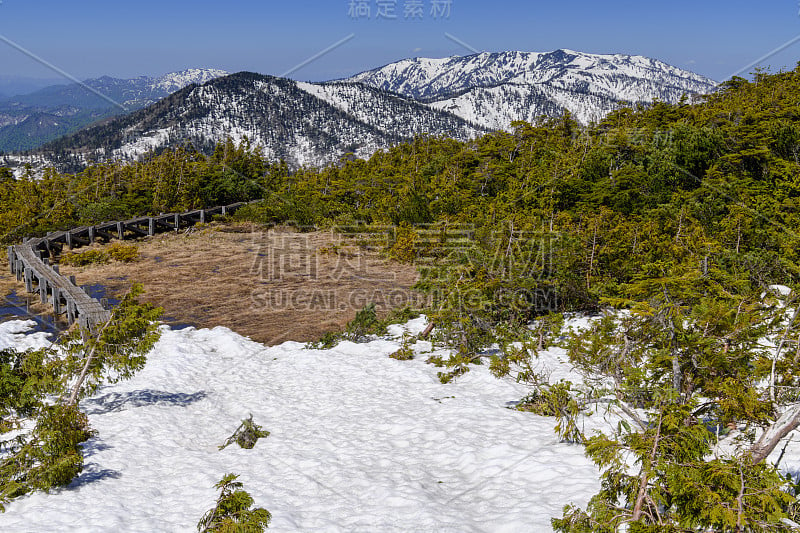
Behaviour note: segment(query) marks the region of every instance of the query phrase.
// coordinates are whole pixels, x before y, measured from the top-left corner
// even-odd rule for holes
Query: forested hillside
[[[157,77],[144,76],[133,79],[121,79],[105,76],[101,78],[85,80],[82,84],[56,85],[44,88],[33,93],[6,99],[0,96],[0,152],[10,152],[35,149],[48,142],[81,129],[94,122],[147,106],[190,84],[201,84],[207,81],[228,74],[223,71],[211,69],[190,69]]]
[[[666,255],[687,254],[725,261],[726,268],[742,268],[759,284],[794,278],[798,220],[800,127],[797,123],[800,73],[796,71],[774,75],[759,74],[753,83],[737,78],[700,105],[655,105],[647,109],[617,111],[598,124],[582,129],[568,116],[532,124],[517,123],[512,133],[496,132],[468,143],[442,138],[423,137],[377,153],[368,160],[346,158],[321,170],[304,168],[290,174],[282,164],[265,160],[246,145],[221,144],[211,157],[187,150],[168,151],[140,163],[96,165],[76,175],[47,172],[42,179],[5,177],[2,186],[2,234],[5,240],[95,220],[265,197],[269,199],[253,216],[275,222],[292,220],[301,224],[386,223],[470,223],[483,230],[558,234],[565,277],[557,277],[564,302],[588,304],[639,272],[643,266]]]
[[[183,150],[165,152],[140,163],[94,166],[75,176],[49,172],[41,179],[3,177],[0,187],[0,230],[6,242],[52,229],[102,220],[259,198],[266,199],[236,214],[258,222],[349,228],[359,223],[398,226],[387,253],[400,260],[418,262],[424,270],[420,289],[432,296],[428,311],[441,341],[452,347],[455,355],[443,365],[442,381],[454,379],[485,357],[499,376],[515,372],[535,389],[524,405],[531,411],[560,417],[562,439],[587,444],[587,452],[603,469],[603,488],[585,510],[570,508],[553,524],[560,531],[612,531],[634,522],[641,531],[788,531],[784,518],[797,519],[796,486],[766,460],[782,439],[800,423],[796,399],[800,390],[800,332],[792,310],[797,306],[800,188],[800,69],[779,74],[756,73],[752,82],[736,77],[697,105],[656,103],[648,108],[618,110],[599,123],[583,128],[568,115],[531,124],[516,123],[511,133],[496,132],[470,142],[424,137],[377,153],[367,160],[347,158],[321,169],[302,168],[294,173],[243,146],[223,143],[210,157]],[[558,339],[559,312],[604,310],[604,318],[586,332],[571,336],[567,349],[573,365],[595,378],[579,387],[535,375],[533,361],[539,351]],[[620,407],[632,422],[611,435],[584,436],[574,421],[590,405],[604,402]],[[533,323],[539,341],[519,347],[520,332]],[[463,231],[455,247],[446,238],[455,226]],[[441,239],[422,239],[420,229],[440,231]],[[760,340],[776,339],[771,349]]]
[[[48,144],[28,155],[35,159],[42,158],[63,171],[77,171],[86,167],[88,162],[127,161],[137,160],[148,153],[190,146],[207,154],[213,152],[215,145],[230,137],[239,143],[247,137],[253,146],[259,146],[270,160],[284,160],[292,169],[304,165],[326,165],[349,153],[367,157],[379,149],[412,139],[420,134],[442,134],[461,140],[470,139],[486,131],[447,112],[433,109],[410,99],[360,84],[311,84],[245,72],[213,80],[201,86],[189,86],[141,110],[94,125]],[[11,155],[9,161],[29,161],[28,157]]]

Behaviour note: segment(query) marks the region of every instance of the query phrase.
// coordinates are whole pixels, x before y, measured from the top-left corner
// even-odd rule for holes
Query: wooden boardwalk
[[[24,281],[28,293],[39,294],[42,303],[50,303],[55,315],[65,314],[70,326],[77,321],[80,328],[95,331],[110,319],[111,313],[101,302],[87,294],[85,290],[77,285],[73,275],[68,279],[60,275],[57,266],[49,264],[66,248],[71,249],[92,244],[97,241],[107,242],[113,239],[121,240],[150,236],[169,231],[176,231],[211,220],[212,216],[232,214],[247,203],[238,203],[230,205],[179,213],[162,214],[152,217],[141,217],[124,221],[116,221],[51,233],[44,237],[26,240],[20,245],[8,247],[8,257],[11,273],[16,275],[18,281]]]

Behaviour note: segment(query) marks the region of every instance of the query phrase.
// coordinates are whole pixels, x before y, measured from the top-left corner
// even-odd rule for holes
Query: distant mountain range
[[[325,164],[349,152],[365,158],[377,150],[423,134],[444,135],[464,140],[486,132],[447,112],[436,110],[410,99],[361,84],[332,83],[313,84],[243,72],[212,80],[201,86],[189,86],[152,105],[128,115],[99,123],[46,145],[36,152],[65,169],[76,169],[90,161],[111,159],[133,160],[149,152],[190,144],[198,150],[211,151],[216,143],[227,138],[240,142],[247,138],[253,147],[260,146],[268,158],[285,160],[292,166]]]
[[[119,79],[106,76],[85,81],[83,85],[75,84],[51,86],[22,96],[0,98],[0,152],[27,150],[37,148],[47,142],[78,130],[101,119],[124,114],[147,106],[190,84],[201,84],[217,77],[228,75],[224,71],[208,69],[191,69],[155,77],[140,77],[132,79]],[[98,93],[107,97],[102,98]]]
[[[567,110],[582,123],[598,120],[621,106],[655,101],[678,103],[682,97],[710,93],[717,84],[708,78],[641,56],[588,54],[566,50],[544,53],[506,52],[437,59],[407,59],[336,82],[306,83],[250,73],[227,75],[219,71],[194,70],[154,79],[118,80],[103,77],[102,92],[139,111],[99,122],[48,144],[25,157],[6,158],[7,165],[23,161],[54,162],[63,169],[76,169],[90,161],[138,158],[146,153],[189,144],[206,151],[228,136],[238,142],[247,137],[253,146],[260,146],[267,157],[286,160],[291,166],[327,164],[351,152],[360,157],[421,134],[441,135],[463,140],[494,130],[508,129],[514,120],[534,121],[538,116],[559,116]],[[105,108],[72,86],[72,91],[41,92],[26,105],[44,101],[44,95],[54,94],[49,104],[65,106],[69,94],[84,113]],[[62,116],[53,113],[35,120],[45,131],[57,128]],[[152,104],[162,94],[186,85],[173,94]]]
[[[514,120],[532,121],[540,115],[555,116],[567,110],[582,124],[598,120],[622,105],[652,102],[656,100],[675,103],[684,95],[706,94],[714,89],[716,81],[644,56],[588,54],[564,49],[546,53],[510,52],[477,54],[468,56],[437,59],[416,58],[401,61],[351,77],[347,81],[364,83],[374,87],[399,93],[425,102],[435,108],[449,111],[465,119],[491,129],[508,129]]]

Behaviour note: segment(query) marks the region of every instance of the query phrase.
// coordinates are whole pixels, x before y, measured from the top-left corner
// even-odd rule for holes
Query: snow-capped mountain
[[[311,84],[245,72],[211,80],[202,86],[190,86],[152,105],[131,114],[97,124],[43,147],[42,152],[55,154],[55,159],[63,169],[67,160],[79,164],[88,160],[135,159],[151,151],[190,144],[200,150],[211,150],[215,144],[228,138],[240,143],[246,137],[253,147],[260,146],[267,157],[286,160],[292,166],[325,164],[337,160],[349,152],[365,158],[378,150],[421,134],[442,135],[459,139],[468,139],[485,131],[447,112],[434,109],[407,98],[360,84],[344,83]]]
[[[491,130],[509,129],[514,120],[534,121],[541,116],[558,116],[566,110],[583,123],[594,122],[620,106],[660,100],[670,102],[715,90],[714,81],[643,56],[586,54],[565,49],[547,53],[504,52],[438,59],[407,59],[336,82],[307,83],[249,73],[222,76],[222,71],[192,70],[160,77],[131,80],[93,79],[92,86],[132,106],[150,105],[128,115],[101,122],[46,145],[33,156],[59,162],[59,167],[74,169],[92,160],[134,159],[152,151],[189,144],[206,151],[227,138],[239,141],[248,138],[252,146],[260,146],[267,157],[286,160],[291,166],[327,164],[350,152],[365,158],[380,149],[424,133],[466,139]],[[39,128],[54,130],[72,117],[62,93],[63,108],[37,123]],[[195,83],[161,100],[167,91]]]
[[[132,79],[119,79],[106,76],[87,80],[82,85],[76,84],[51,86],[33,93],[0,101],[0,152],[33,149],[49,141],[77,130],[100,119],[119,115],[145,107],[188,85],[199,84],[228,74],[224,71],[211,69],[189,69],[156,77],[143,76]]]
[[[170,73],[156,78],[149,78],[151,90],[161,92],[165,96],[192,84],[196,84],[200,85],[216,78],[225,76],[231,74],[223,70],[213,69],[188,69],[182,71]]]
[[[544,53],[515,52],[483,53],[461,57],[457,56],[439,59],[418,58],[404,60],[352,76],[347,81],[358,82],[418,99],[438,109],[445,109],[465,119],[490,128],[508,129],[512,120],[531,120],[541,114],[553,116],[568,110],[583,124],[598,119],[621,105],[651,102],[655,100],[677,103],[683,95],[705,94],[714,90],[716,84],[713,80],[644,56],[590,54],[566,50]]]

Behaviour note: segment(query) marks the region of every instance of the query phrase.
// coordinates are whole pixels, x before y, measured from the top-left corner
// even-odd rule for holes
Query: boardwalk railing
[[[110,312],[101,302],[87,294],[85,290],[77,285],[73,275],[68,279],[60,275],[57,265],[50,265],[50,260],[59,255],[65,246],[70,249],[91,244],[99,240],[107,242],[115,238],[120,240],[149,236],[169,231],[175,231],[208,221],[214,216],[232,214],[247,203],[237,203],[229,205],[180,213],[163,214],[152,217],[141,217],[124,221],[116,221],[51,233],[44,237],[26,240],[20,245],[8,247],[8,257],[11,273],[16,275],[18,281],[24,281],[28,293],[39,294],[42,303],[50,303],[55,315],[65,314],[70,325],[77,321],[82,329],[95,330],[110,319]]]

